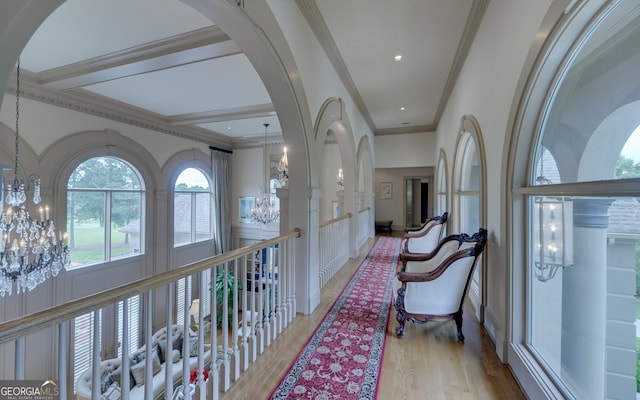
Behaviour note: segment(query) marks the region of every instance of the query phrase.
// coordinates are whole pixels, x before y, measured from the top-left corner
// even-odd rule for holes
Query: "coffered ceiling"
[[[67,0],[41,26],[28,43],[21,56],[21,79],[25,88],[39,98],[78,109],[84,109],[104,116],[211,143],[222,143],[235,147],[264,138],[264,123],[269,123],[269,137],[281,135],[276,111],[262,81],[240,48],[223,32],[202,14],[177,0]],[[375,134],[422,132],[434,130],[489,0],[400,0],[290,0],[290,7],[298,7],[309,23],[354,101]],[[7,86],[9,91],[16,88],[10,81]],[[397,55],[403,56],[399,62],[393,58]]]

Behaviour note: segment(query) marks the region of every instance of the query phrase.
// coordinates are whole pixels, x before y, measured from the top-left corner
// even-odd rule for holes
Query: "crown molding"
[[[296,0],[297,5],[329,59],[344,86],[347,90],[368,126],[372,132],[377,129],[366,106],[348,70],[344,61],[315,1],[316,0]]]
[[[489,0],[474,0],[466,22],[464,30],[460,41],[440,99],[439,104],[434,117],[431,130],[436,130],[445,108],[457,81],[474,39],[476,35],[489,4]]]
[[[229,148],[230,142],[228,137],[216,132],[193,126],[177,126],[170,123],[161,115],[137,108],[120,102],[114,101],[87,91],[77,90],[66,92],[55,91],[39,86],[33,74],[21,70],[21,97],[58,107],[146,129],[218,147]],[[16,95],[16,77],[15,70],[7,83],[5,93]]]
[[[369,127],[375,135],[381,135],[401,133],[413,133],[429,131],[435,131],[458,78],[461,70],[489,3],[489,0],[474,0],[460,41],[446,82],[442,92],[432,124],[405,128],[399,128],[377,129],[364,102],[349,73],[332,36],[323,18],[315,0],[296,0],[297,5],[310,26],[340,78]]]
[[[408,127],[389,128],[376,130],[374,133],[374,135],[378,136],[396,134],[403,134],[420,133],[435,132],[436,126],[432,124],[428,125],[420,125]]]
[[[201,112],[175,115],[167,117],[167,121],[174,125],[197,124],[220,122],[233,120],[273,116],[277,115],[274,107],[272,103],[263,104],[219,110]]]

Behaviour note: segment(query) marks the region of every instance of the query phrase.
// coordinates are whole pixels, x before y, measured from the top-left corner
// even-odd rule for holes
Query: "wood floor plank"
[[[473,310],[467,305],[464,314],[464,324],[463,329],[466,339],[464,343],[457,341],[454,321],[421,325],[408,323],[404,338],[400,341],[393,332],[397,324],[393,309],[388,327],[378,395],[378,399],[457,399],[494,399],[517,400],[526,398],[519,388],[508,367],[502,364],[495,353],[494,346],[485,330],[474,317]],[[364,245],[359,258],[350,260],[322,290],[321,303],[311,315],[298,314],[294,321],[283,333],[233,385],[229,392],[221,394],[220,398],[230,400],[254,400],[267,399],[331,307],[374,243],[373,238]]]

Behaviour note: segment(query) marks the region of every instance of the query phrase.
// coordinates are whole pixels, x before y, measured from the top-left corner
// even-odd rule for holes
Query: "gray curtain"
[[[211,149],[211,157],[213,188],[213,227],[214,239],[216,246],[216,255],[231,250],[231,177],[230,162],[231,154],[213,149]]]

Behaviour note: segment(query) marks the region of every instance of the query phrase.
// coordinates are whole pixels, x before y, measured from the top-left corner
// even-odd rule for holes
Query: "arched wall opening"
[[[278,114],[285,141],[291,149],[289,160],[291,170],[290,177],[290,204],[287,230],[298,226],[303,233],[295,252],[295,265],[301,266],[297,276],[298,309],[305,313],[311,312],[319,302],[319,291],[316,278],[317,260],[310,253],[317,253],[317,233],[309,228],[313,215],[307,194],[313,180],[317,182],[317,176],[312,177],[310,165],[314,156],[307,144],[312,137],[311,120],[305,95],[293,57],[282,32],[268,5],[264,2],[253,2],[238,4],[221,0],[210,1],[194,0],[185,0],[184,3],[196,9],[209,18],[231,37],[247,56],[263,81]],[[0,50],[4,56],[0,62],[0,80],[3,89],[19,55],[31,36],[48,16],[64,2],[60,1],[43,2],[36,0],[27,0],[23,2],[9,4],[3,8],[3,27],[0,36]]]

